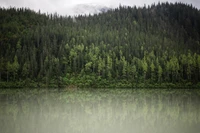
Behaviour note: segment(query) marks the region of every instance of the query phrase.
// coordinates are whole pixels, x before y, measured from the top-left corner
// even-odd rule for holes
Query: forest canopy
[[[57,86],[59,87],[72,85],[82,87],[136,87],[175,86],[185,86],[200,85],[200,11],[191,5],[180,3],[158,3],[157,5],[153,4],[150,6],[139,7],[121,6],[103,13],[93,15],[65,16],[61,16],[56,13],[52,14],[47,14],[36,12],[26,8],[18,8],[12,7],[8,9],[0,8],[0,87],[42,87]]]

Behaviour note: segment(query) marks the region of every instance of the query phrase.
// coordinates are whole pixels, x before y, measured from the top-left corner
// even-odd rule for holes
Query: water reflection
[[[200,130],[200,92],[197,90],[128,90],[120,89],[116,90],[110,89],[88,90],[66,91],[48,90],[42,89],[44,90],[24,90],[0,90],[0,125],[2,133],[189,133],[198,133]]]

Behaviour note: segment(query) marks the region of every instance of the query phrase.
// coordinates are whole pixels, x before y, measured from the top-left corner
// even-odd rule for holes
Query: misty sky
[[[72,9],[73,9],[74,6],[78,4],[97,4],[104,5],[110,7],[116,7],[120,5],[118,4],[124,5],[128,5],[132,6],[134,5],[139,6],[143,6],[144,4],[149,5],[147,4],[158,3],[158,1],[163,2],[167,1],[165,0],[0,0],[0,6],[3,7],[14,7],[12,6],[19,7],[28,7],[36,11],[41,10],[41,12],[45,12],[52,13],[57,12],[58,14],[65,15],[72,15],[74,14]],[[191,3],[200,10],[200,0],[168,0],[168,2],[177,2],[175,1],[191,4]]]

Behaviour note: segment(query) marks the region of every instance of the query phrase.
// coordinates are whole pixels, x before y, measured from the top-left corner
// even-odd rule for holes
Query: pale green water
[[[143,90],[113,89],[86,90],[68,91],[47,90],[41,89],[35,90],[22,89],[24,90],[0,90],[0,132],[3,133],[200,133],[200,91],[196,90],[149,90],[147,89]]]

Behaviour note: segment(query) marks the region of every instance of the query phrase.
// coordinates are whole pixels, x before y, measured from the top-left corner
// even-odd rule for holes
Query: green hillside
[[[90,87],[190,87],[200,87],[200,11],[192,6],[180,3],[170,4],[172,3],[159,3],[159,4],[141,8],[135,7],[120,6],[105,13],[91,16],[78,16],[74,17],[68,16],[64,17],[57,14],[44,14],[23,8],[8,8],[10,9],[0,8],[0,87],[62,87],[67,86]]]

